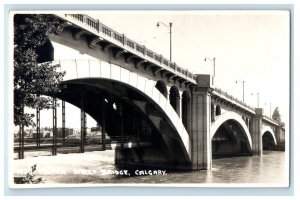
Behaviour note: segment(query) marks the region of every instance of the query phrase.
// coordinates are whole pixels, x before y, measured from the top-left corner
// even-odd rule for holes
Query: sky
[[[283,120],[287,123],[289,114],[289,72],[290,60],[289,13],[284,11],[100,11],[95,12],[86,12],[84,13],[98,19],[104,24],[120,33],[124,33],[129,38],[144,45],[153,51],[162,55],[168,59],[170,55],[169,28],[162,25],[158,28],[156,24],[160,21],[168,25],[172,21],[172,60],[181,67],[187,69],[196,74],[213,74],[213,61],[204,61],[204,57],[215,58],[215,86],[242,100],[243,96],[243,80],[245,85],[244,90],[245,102],[251,106],[264,108],[266,116],[270,116],[275,107],[279,108]],[[68,123],[67,119],[67,126],[80,126],[80,109],[74,109],[72,105],[67,105],[67,113],[77,112],[79,117]],[[70,50],[70,54],[63,48],[55,48],[55,55],[61,59],[74,56]],[[49,117],[45,114],[45,123],[42,116],[41,125],[48,122],[50,127],[53,122],[49,122]],[[88,126],[93,126],[95,122],[88,118]],[[86,54],[80,56],[89,58]]]
[[[216,58],[215,67],[215,76],[216,86],[227,91],[242,100],[243,90],[242,81],[245,81],[245,102],[254,107],[257,107],[257,93],[259,93],[259,106],[265,108],[265,114],[270,116],[270,102],[273,113],[274,108],[278,106],[284,119],[288,119],[289,101],[289,72],[290,60],[289,13],[284,11],[190,11],[186,12],[180,11],[160,11],[110,12],[106,11],[101,13],[91,13],[91,15],[98,19],[103,23],[132,39],[143,44],[148,48],[169,58],[169,28],[164,26],[157,28],[156,23],[160,21],[166,24],[172,23],[172,60],[182,67],[188,69],[193,72],[202,74],[207,73],[213,74],[213,61],[204,61],[204,57]]]

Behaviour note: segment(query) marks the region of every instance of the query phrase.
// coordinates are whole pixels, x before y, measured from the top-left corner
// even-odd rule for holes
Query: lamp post
[[[161,24],[165,26],[165,27],[169,27],[170,31],[170,63],[172,60],[172,22],[168,23],[170,24],[168,25],[163,22],[159,22],[161,21],[157,22],[157,27],[161,26],[159,25]]]
[[[259,108],[259,93],[257,91],[257,108]],[[254,95],[252,92],[251,95]]]
[[[242,82],[243,88],[243,103],[244,101],[244,89],[245,81],[236,81],[236,85],[238,82]]]
[[[214,85],[215,71],[215,62],[216,58],[214,56],[213,58],[205,57],[204,61],[206,62],[208,60],[213,62],[213,78],[212,81]]]
[[[271,113],[271,109],[272,105],[270,101],[270,105],[269,103],[270,107],[269,106],[270,111],[270,118],[272,118]],[[267,110],[267,103],[265,103],[265,107]]]

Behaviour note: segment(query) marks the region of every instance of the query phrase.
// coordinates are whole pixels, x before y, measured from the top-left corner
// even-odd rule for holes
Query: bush
[[[42,177],[38,177],[37,179],[36,174],[36,168],[37,168],[36,164],[31,167],[31,171],[28,172],[25,177],[14,177],[14,183],[19,184],[35,184],[44,183],[45,181]]]

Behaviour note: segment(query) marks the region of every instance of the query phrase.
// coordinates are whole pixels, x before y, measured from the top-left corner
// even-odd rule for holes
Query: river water
[[[163,184],[176,183],[181,184],[185,183],[214,184],[222,183],[226,184],[262,184],[278,186],[282,186],[288,184],[288,175],[285,169],[289,166],[285,159],[285,152],[273,151],[264,151],[263,156],[236,157],[213,159],[212,166],[212,170],[206,170],[183,172],[172,172],[166,171],[164,175],[161,173],[158,175],[137,176],[115,175],[110,173],[115,171],[114,158],[114,151],[99,152],[95,151],[82,154],[62,154],[55,156],[46,156],[30,157],[20,160],[14,160],[15,176],[20,176],[18,170],[23,169],[28,171],[32,165],[37,164],[37,168],[41,173],[38,172],[38,176],[44,177],[46,184],[54,184],[58,183],[69,184],[87,184],[128,183]],[[89,171],[94,170],[95,173],[80,173],[85,170]],[[157,169],[157,171],[152,171],[153,174],[164,169]],[[50,174],[44,172],[55,172]],[[108,172],[107,174],[102,172]]]
[[[285,161],[285,152],[265,151],[263,156],[238,157],[214,159],[213,161],[212,170],[204,170],[188,172],[166,172],[168,175],[155,175],[126,177],[128,178],[112,176],[109,180],[104,181],[118,183],[264,183],[266,184],[271,183],[277,184],[284,183],[287,179],[287,175],[285,172],[285,168],[287,164]],[[104,180],[100,181],[95,181],[96,182],[100,183]],[[113,168],[113,165],[108,167]]]

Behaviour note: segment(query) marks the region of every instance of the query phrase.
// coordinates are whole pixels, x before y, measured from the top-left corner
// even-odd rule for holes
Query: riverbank
[[[75,184],[80,183],[85,183],[97,181],[101,179],[109,179],[114,175],[109,174],[105,174],[91,173],[92,172],[99,171],[104,169],[108,171],[110,170],[114,170],[113,163],[114,165],[114,150],[110,150],[106,151],[101,151],[87,152],[83,154],[78,153],[68,154],[59,154],[56,156],[45,156],[42,152],[42,156],[34,157],[26,157],[20,160],[12,160],[13,168],[13,173],[15,177],[24,177],[30,171],[32,166],[36,165],[36,178],[41,177],[45,183],[49,184],[56,183],[64,183],[68,184],[73,183]]]

